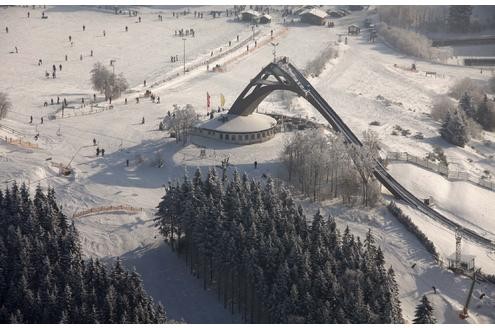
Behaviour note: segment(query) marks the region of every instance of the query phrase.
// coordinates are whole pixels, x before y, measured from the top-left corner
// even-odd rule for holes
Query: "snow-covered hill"
[[[69,216],[80,210],[111,205],[127,205],[144,209],[138,213],[102,213],[75,219],[86,255],[112,258],[123,255],[128,265],[134,265],[143,276],[145,286],[155,299],[163,302],[173,319],[205,323],[236,322],[210,292],[202,290],[174,255],[160,242],[152,222],[155,207],[163,193],[163,185],[197,167],[206,170],[228,156],[233,167],[259,178],[264,173],[275,175],[282,169],[277,156],[290,133],[282,133],[266,143],[241,147],[202,140],[196,142],[207,147],[207,158],[200,158],[199,146],[178,144],[158,129],[158,123],[174,105],[192,104],[200,115],[206,115],[206,92],[212,96],[212,107],[218,107],[223,93],[228,108],[247,84],[273,57],[271,44],[260,41],[268,39],[272,28],[276,33],[277,55],[288,56],[295,66],[302,69],[326,47],[334,44],[350,23],[361,23],[365,13],[356,13],[336,23],[336,28],[294,25],[281,26],[282,19],[275,11],[273,24],[259,27],[258,47],[251,41],[249,54],[242,49],[224,58],[226,73],[212,73],[201,67],[151,90],[162,98],[160,105],[143,98],[138,104],[133,99],[145,89],[144,80],[150,84],[173,72],[181,72],[184,40],[174,36],[174,30],[193,28],[197,36],[186,40],[186,62],[202,61],[221,48],[228,49],[228,41],[251,40],[252,28],[226,17],[197,19],[192,15],[175,18],[168,8],[139,7],[141,23],[134,17],[83,8],[48,7],[44,10],[49,19],[40,19],[43,9],[11,7],[0,9],[0,21],[10,29],[8,34],[0,25],[0,91],[9,93],[13,106],[12,113],[0,123],[21,132],[24,139],[39,144],[39,149],[24,148],[0,142],[0,181],[27,182],[33,188],[38,184],[55,187],[58,199]],[[359,137],[374,119],[382,124],[371,128],[379,133],[384,149],[423,156],[437,144],[446,146],[438,136],[438,124],[428,117],[432,96],[445,92],[455,80],[465,77],[488,79],[473,68],[433,64],[404,56],[389,49],[383,44],[368,44],[363,37],[348,37],[348,45],[338,44],[340,56],[329,63],[324,73],[310,81],[320,93]],[[326,211],[338,212],[340,225],[348,224],[358,233],[365,233],[370,225],[378,235],[388,261],[397,272],[406,319],[411,320],[415,307],[423,293],[430,293],[432,284],[439,288],[441,295],[431,296],[440,322],[455,323],[468,288],[469,279],[456,276],[435,264],[420,244],[382,209],[366,214],[362,211],[352,213],[338,205],[332,210],[328,204],[322,204]],[[394,164],[391,168],[394,175],[415,193],[434,195],[442,212],[491,236],[495,234],[492,218],[495,193],[470,185],[445,182],[433,174],[409,165]],[[80,106],[81,98],[90,99],[94,96],[89,81],[89,72],[97,60],[108,66],[111,59],[116,59],[115,70],[124,74],[130,83],[131,91],[113,102],[114,108],[100,113],[53,120],[46,118],[61,106],[42,106],[45,101],[67,98],[70,106]],[[488,147],[480,153],[468,148],[448,147],[444,153],[463,170],[479,175],[484,169],[495,173],[495,163]],[[453,251],[452,232],[412,211],[405,209],[445,255]],[[274,110],[288,114],[312,117],[324,123],[322,116],[302,99],[296,99],[294,108],[290,112],[272,96],[258,107],[260,112]],[[485,303],[473,302],[473,316],[469,322],[495,322],[494,308],[495,292],[493,287],[482,285],[475,293],[486,292]],[[495,255],[466,242],[466,251],[475,251],[484,270],[495,272]],[[426,136],[421,141],[408,137],[389,135],[396,124]],[[66,164],[71,161],[76,174],[68,178],[60,177],[52,162]],[[45,70],[51,72],[52,65],[57,65],[57,79],[44,78]],[[105,157],[96,157],[93,137],[105,151]],[[415,74],[399,67],[409,67],[414,61],[420,72]],[[436,71],[438,78],[426,77],[423,71]],[[166,162],[162,168],[156,165],[158,156]],[[170,56],[179,55],[179,62],[171,63]],[[382,98],[390,100],[393,104],[386,107]],[[410,269],[413,262],[419,264],[414,271]],[[258,170],[252,166],[255,160],[259,163]],[[207,9],[194,6],[190,11]],[[0,128],[0,138],[7,134]],[[486,137],[495,140],[492,133]]]

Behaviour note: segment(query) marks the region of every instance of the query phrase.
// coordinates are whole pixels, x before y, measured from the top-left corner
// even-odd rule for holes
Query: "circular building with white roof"
[[[267,115],[257,113],[253,113],[246,116],[230,114],[226,113],[210,119],[197,125],[193,129],[192,134],[208,138],[220,140],[224,142],[236,144],[250,144],[263,142],[269,140],[275,135],[277,127],[277,121],[273,118]]]

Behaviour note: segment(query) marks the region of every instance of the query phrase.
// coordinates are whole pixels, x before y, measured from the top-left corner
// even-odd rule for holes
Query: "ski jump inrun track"
[[[362,143],[331,107],[312,86],[303,75],[290,63],[286,57],[282,57],[277,59],[263,68],[259,74],[254,77],[233,104],[229,112],[230,114],[241,115],[250,115],[262,101],[272,92],[278,90],[286,90],[291,91],[306,99],[310,104],[316,108],[335,130],[343,135],[347,142],[362,146]],[[462,226],[436,211],[424,203],[395,180],[386,170],[379,159],[375,158],[374,175],[382,184],[387,189],[398,199],[402,200],[407,204],[423,213],[431,219],[441,223],[453,230],[459,229],[465,237],[490,249],[495,249],[495,242],[482,236],[476,232],[468,228]]]

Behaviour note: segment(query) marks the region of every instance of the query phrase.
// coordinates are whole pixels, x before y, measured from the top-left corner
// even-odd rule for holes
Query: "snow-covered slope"
[[[134,100],[136,93],[144,90],[144,79],[149,85],[172,72],[181,71],[183,47],[183,39],[173,36],[175,29],[195,28],[196,36],[186,41],[186,62],[203,60],[222,47],[226,50],[229,40],[251,39],[251,27],[224,17],[196,19],[191,15],[174,18],[171,10],[164,8],[140,8],[141,24],[136,18],[83,8],[46,7],[47,20],[40,19],[42,9],[29,9],[32,18],[27,18],[28,9],[19,7],[0,8],[0,21],[9,27],[9,33],[0,32],[0,91],[9,93],[14,109],[1,124],[21,131],[25,140],[35,142],[34,136],[39,133],[39,149],[26,149],[0,142],[0,181],[27,182],[33,188],[38,184],[55,188],[58,199],[69,216],[80,210],[111,205],[126,205],[144,208],[140,213],[104,213],[75,219],[87,256],[124,257],[129,265],[136,265],[152,295],[166,305],[172,318],[204,323],[214,323],[236,321],[214,299],[214,295],[202,291],[166,247],[161,245],[152,221],[154,209],[163,193],[163,185],[188,171],[217,165],[228,155],[234,167],[259,178],[264,173],[275,175],[281,168],[278,155],[290,133],[279,134],[266,143],[241,147],[203,140],[194,140],[207,148],[207,158],[201,159],[199,146],[179,144],[157,129],[158,124],[174,104],[192,104],[200,115],[206,115],[206,93],[210,93],[213,108],[219,106],[222,93],[228,108],[247,84],[273,57],[271,44],[262,42],[275,29],[278,55],[288,56],[295,66],[302,69],[326,47],[335,43],[348,24],[362,22],[364,13],[356,13],[339,21],[334,29],[316,26],[280,25],[282,18],[274,11],[274,22],[268,26],[260,26],[258,49],[251,40],[249,54],[242,49],[224,59],[225,73],[211,73],[202,67],[152,89],[161,99],[160,105],[143,98],[138,105]],[[438,138],[438,125],[427,116],[433,95],[445,92],[455,80],[467,76],[480,79],[489,78],[473,68],[438,65],[405,57],[379,44],[368,44],[364,37],[348,37],[348,45],[338,44],[340,57],[330,62],[320,77],[311,80],[315,87],[358,136],[376,119],[383,125],[372,128],[380,134],[384,148],[423,156],[436,144],[446,145]],[[449,307],[457,308],[463,301],[468,281],[435,266],[430,257],[414,239],[384,213],[376,212],[377,228],[387,259],[401,274],[399,281],[406,314],[409,320],[422,293],[429,291],[432,279],[443,292],[451,289],[437,306],[446,310],[437,315],[444,322],[457,322]],[[89,100],[95,92],[90,88],[89,71],[97,60],[108,66],[111,59],[116,59],[115,70],[128,78],[132,90],[123,96],[130,99],[126,106],[121,98],[113,102],[114,108],[100,113],[53,120],[46,119],[61,106],[42,107],[45,101],[67,98],[70,106],[80,106],[82,96]],[[438,206],[448,214],[493,234],[490,214],[494,197],[471,186],[458,186],[450,191],[438,181]],[[449,147],[444,152],[464,170],[478,174],[486,169],[495,171],[494,160],[489,158],[491,148],[478,145],[482,151]],[[313,117],[323,123],[323,118],[302,99],[296,99],[291,113],[273,96],[259,106],[260,112],[275,110],[289,114]],[[445,255],[451,250],[451,232],[410,211],[411,215],[426,232],[434,231],[445,239],[434,241]],[[390,134],[395,124],[425,134],[424,141]],[[486,211],[461,205],[466,201],[461,197],[464,187],[469,188],[470,198],[480,200]],[[71,178],[59,177],[53,163],[71,164],[76,172]],[[494,255],[478,250],[479,263],[486,263],[486,270],[493,269]],[[395,171],[404,182],[430,178],[413,169],[403,177]],[[362,232],[376,223],[365,220],[352,222],[352,229]],[[494,322],[484,307],[472,310],[479,315],[479,322]],[[57,79],[45,79],[44,72],[57,64]],[[93,137],[105,151],[105,157],[96,157]],[[420,73],[412,73],[399,67],[410,67],[412,62],[416,63]],[[412,186],[413,192],[436,194],[433,190]],[[425,70],[438,72],[438,78],[424,77]],[[410,272],[410,262],[422,263],[415,272]],[[170,56],[179,55],[179,62],[171,63]],[[387,107],[378,95],[394,103]],[[452,289],[451,281],[459,282],[459,288]],[[166,163],[161,168],[157,164],[160,158]],[[458,195],[458,203],[451,199],[452,194]],[[492,258],[491,262],[481,260],[482,256]],[[258,169],[252,168],[255,160],[259,163]],[[208,9],[197,6],[190,11]],[[163,15],[163,21],[158,21],[158,13]],[[339,219],[344,224],[350,216]],[[0,129],[0,138],[7,134]],[[17,45],[19,53],[12,53]]]

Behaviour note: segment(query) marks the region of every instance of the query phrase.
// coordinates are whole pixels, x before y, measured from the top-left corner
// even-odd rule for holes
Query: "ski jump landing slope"
[[[362,143],[331,107],[312,86],[303,75],[288,60],[286,56],[265,66],[260,73],[253,78],[248,85],[242,92],[233,104],[229,112],[230,114],[241,115],[250,115],[262,101],[272,92],[276,90],[286,90],[291,91],[306,99],[309,103],[313,105],[330,124],[334,130],[342,134],[346,138],[347,142],[362,146]],[[480,244],[491,249],[495,249],[495,243],[472,230],[464,227],[453,221],[426,205],[420,200],[395,180],[386,170],[379,159],[375,159],[375,164],[374,175],[396,198],[402,200],[409,205],[425,214],[432,219],[441,223],[453,229],[458,229],[462,231],[463,235]]]

